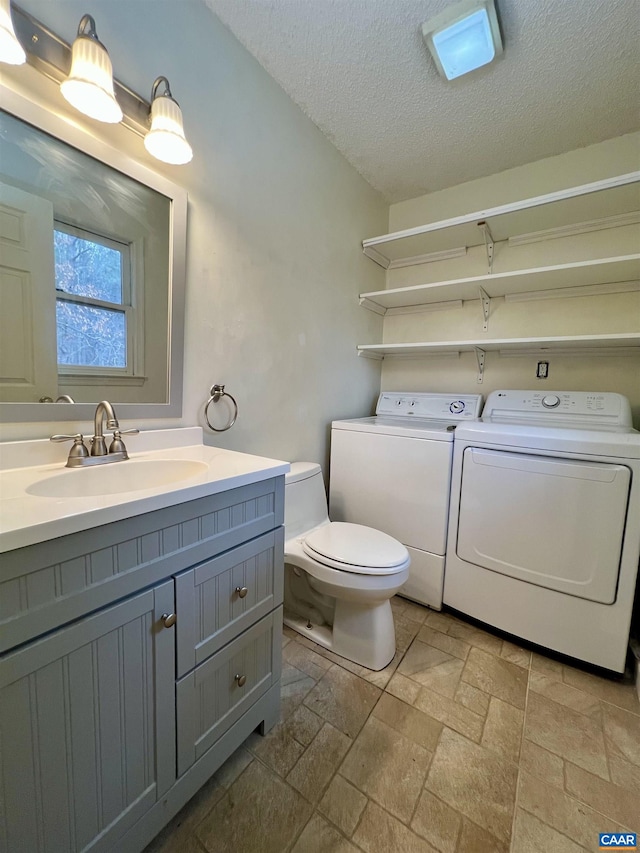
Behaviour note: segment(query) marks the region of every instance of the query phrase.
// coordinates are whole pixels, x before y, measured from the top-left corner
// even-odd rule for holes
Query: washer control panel
[[[625,428],[632,427],[631,411],[628,399],[622,395],[610,392],[567,392],[563,391],[551,392],[508,390],[493,391],[488,397],[482,416],[483,420],[510,422],[544,423],[555,426],[571,426],[584,424],[596,429],[604,427]]]
[[[451,420],[471,420],[479,417],[482,406],[482,395],[463,395],[420,392],[382,392],[379,396],[375,414],[380,415],[414,416],[422,418],[429,418]]]

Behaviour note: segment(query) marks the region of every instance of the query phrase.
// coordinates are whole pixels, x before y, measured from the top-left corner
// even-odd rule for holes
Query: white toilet
[[[317,463],[298,462],[293,464],[285,479],[285,568],[284,621],[289,627],[343,657],[373,670],[383,669],[395,655],[395,631],[390,599],[408,579],[410,558],[404,545],[381,531],[357,524],[330,522],[321,468]]]

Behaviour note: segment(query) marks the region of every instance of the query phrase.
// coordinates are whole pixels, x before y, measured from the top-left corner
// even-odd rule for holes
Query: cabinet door
[[[173,583],[167,582],[34,642],[0,660],[0,849],[9,853],[68,853],[109,850],[175,780],[174,631],[163,627],[160,614],[173,608]]]
[[[178,682],[177,689],[178,773],[182,774],[212,746],[280,677],[282,608],[280,607],[262,619]]]

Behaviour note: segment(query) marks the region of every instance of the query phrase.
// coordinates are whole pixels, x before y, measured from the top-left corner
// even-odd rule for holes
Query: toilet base
[[[311,640],[318,645],[327,649],[333,651],[333,644],[332,631],[330,627],[326,625],[319,625],[313,624],[306,618],[293,613],[285,608],[283,620],[284,624],[301,635]]]
[[[321,646],[346,659],[372,670],[378,671],[385,668],[394,657],[396,648],[394,624],[390,601],[386,600],[378,603],[361,605],[350,601],[336,600],[333,627],[326,625],[315,625],[307,618],[290,611],[285,600],[284,624]]]

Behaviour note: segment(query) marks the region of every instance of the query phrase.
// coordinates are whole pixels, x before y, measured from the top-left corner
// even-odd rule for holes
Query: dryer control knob
[[[542,398],[542,403],[543,407],[550,409],[555,408],[560,404],[560,398],[555,395],[549,395]]]
[[[458,400],[451,403],[449,408],[450,408],[451,413],[455,414],[459,414],[463,412],[465,408],[465,402]]]

